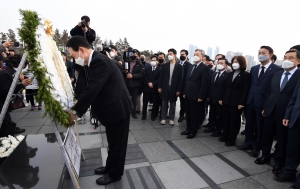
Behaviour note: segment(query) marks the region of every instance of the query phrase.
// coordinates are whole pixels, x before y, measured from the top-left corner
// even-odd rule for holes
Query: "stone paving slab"
[[[173,161],[163,162],[151,164],[164,185],[166,189],[196,189],[208,187],[208,185],[191,167],[183,160],[175,160]]]
[[[251,178],[249,177],[245,178],[244,178],[230,182],[219,185],[220,188],[225,189],[265,189],[264,187]]]
[[[171,141],[188,157],[193,157],[205,155],[211,154],[214,152],[199,142],[198,140],[194,139],[185,139],[183,140],[177,140]]]
[[[147,130],[133,130],[131,131],[133,135],[139,144],[140,143],[155,142],[167,140],[155,129],[149,129]]]
[[[263,173],[252,176],[250,177],[266,188],[275,189],[287,189],[293,185],[294,184],[293,182],[289,182],[283,183],[274,181],[273,178],[274,174],[270,171]]]
[[[203,144],[211,150],[216,153],[218,153],[230,151],[237,150],[237,147],[233,146],[234,147],[229,147],[225,146],[225,144],[224,142],[220,142],[218,141],[218,137],[214,137],[209,136],[205,137],[201,137],[196,139]]]
[[[44,125],[44,124],[47,120],[47,118],[41,119],[43,118],[37,118],[33,121],[32,119],[22,119],[17,122],[17,126],[21,128],[22,127],[36,127]]]
[[[81,148],[84,149],[98,148],[103,147],[102,138],[100,134],[95,134],[97,135],[88,135],[80,136],[80,138]]]
[[[206,155],[208,156],[204,156],[191,158],[192,161],[202,170],[217,184],[219,184],[239,179],[244,177],[243,175],[227,164],[215,155]]]
[[[133,130],[148,129],[153,129],[154,127],[146,120],[135,120],[137,121],[132,121],[130,124],[129,130],[131,131]]]
[[[146,162],[148,161],[144,153],[141,148],[140,148],[138,144],[129,144],[127,148],[127,150],[125,164],[126,165],[139,163]]]
[[[180,134],[185,130],[181,127],[172,127],[170,128],[159,128],[157,129],[160,133],[161,134],[168,140],[170,140],[183,139],[187,137],[185,136]]]

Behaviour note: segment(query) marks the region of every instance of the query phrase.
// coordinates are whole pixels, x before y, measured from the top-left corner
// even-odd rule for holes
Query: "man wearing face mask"
[[[252,67],[250,72],[251,76],[251,84],[247,100],[246,113],[246,120],[247,120],[245,128],[245,135],[246,137],[243,145],[238,147],[238,149],[243,150],[252,150],[249,155],[256,158],[259,154],[262,147],[261,142],[262,138],[263,126],[263,117],[261,113],[262,112],[265,99],[273,74],[283,69],[276,65],[277,64],[272,64],[271,58],[273,54],[273,49],[268,46],[261,46],[261,47],[258,53],[258,58],[261,64]]]
[[[118,51],[116,47],[117,46],[111,45],[110,46],[111,50],[108,54],[108,52],[106,52],[108,57],[112,60],[112,62],[116,64],[116,66],[120,69],[118,70],[122,71],[122,64],[120,64],[117,52]]]
[[[139,90],[140,87],[142,82],[140,81],[144,78],[143,77],[145,70],[143,64],[141,64],[137,58],[139,57],[139,52],[137,49],[133,49],[132,52],[132,54],[130,56],[130,62],[128,65],[128,70],[125,64],[124,63],[122,71],[125,81],[125,83],[130,94],[131,95],[133,104],[135,108],[134,109],[132,112],[132,117],[135,119],[137,119],[136,113],[137,97]]]
[[[188,51],[184,49],[180,51],[180,63],[183,67],[183,85],[182,90],[180,96],[180,116],[178,120],[178,122],[182,122],[185,118],[186,108],[186,100],[187,99],[183,98],[183,94],[186,80],[186,75],[189,68],[192,64],[188,61],[187,62]]]
[[[294,50],[290,50],[285,53],[284,60],[282,63],[282,67],[284,70],[275,73],[271,81],[263,108],[262,114],[265,118],[264,120],[264,124],[262,142],[262,156],[255,161],[256,164],[264,164],[270,162],[270,153],[272,146],[273,140],[275,133],[277,136],[277,153],[275,159],[274,157],[275,165],[272,172],[277,175],[281,170],[281,169],[285,164],[285,155],[288,136],[288,127],[285,127],[282,123],[283,118],[284,120],[285,111],[292,96],[295,88],[297,84],[300,77],[300,70],[296,67],[300,62],[300,52]]]
[[[161,69],[161,68],[157,66],[158,63],[157,58],[156,56],[152,56],[151,59],[151,67],[147,67],[145,70],[144,80],[143,91],[143,108],[142,115],[143,113],[142,120],[145,120],[147,115],[147,109],[148,103],[152,98],[153,106],[151,114],[151,120],[154,121],[155,121],[156,116],[158,115],[159,105],[159,100],[158,87],[157,89],[159,77]]]
[[[165,54],[161,52],[158,54],[158,65],[156,66],[161,67],[162,67],[163,63],[164,65],[165,59]]]
[[[211,136],[215,137],[219,137],[222,135],[221,130],[222,132],[223,117],[223,113],[222,106],[218,103],[220,98],[221,93],[222,95],[222,90],[225,84],[225,82],[227,78],[228,72],[227,74],[226,69],[227,65],[226,62],[228,62],[227,59],[221,58],[220,58],[216,67],[217,71],[212,74],[210,78],[210,87],[208,92],[207,101],[210,102],[209,123],[209,128],[203,131],[208,133],[213,132]]]
[[[204,113],[204,100],[206,96],[208,88],[209,76],[209,69],[201,60],[202,56],[201,51],[197,49],[194,54],[193,61],[194,65],[189,67],[186,78],[186,83],[184,91],[184,98],[188,99],[186,100],[187,105],[186,120],[187,126],[186,131],[182,132],[181,135],[187,135],[187,138],[190,139],[194,138],[196,136],[198,129],[199,119],[202,119],[199,116],[199,111],[202,116]]]
[[[106,127],[106,134],[109,147],[108,154],[105,167],[100,167],[95,170],[95,174],[104,175],[95,182],[100,185],[107,185],[120,180],[124,172],[124,167],[127,147],[130,117],[130,111],[134,109],[131,100],[131,98],[122,78],[122,74],[118,70],[117,66],[111,63],[111,60],[106,56],[98,52],[92,50],[87,40],[80,36],[75,36],[68,40],[66,47],[69,47],[70,54],[76,59],[79,57],[84,60],[84,64],[88,66],[89,78],[88,83],[81,97],[69,113],[70,117],[70,124],[77,116],[81,117],[91,105],[95,112],[101,123]]]
[[[165,126],[168,112],[168,106],[169,108],[169,119],[170,117],[169,125],[174,126],[174,122],[176,105],[177,97],[179,97],[182,90],[183,74],[183,67],[179,64],[176,63],[176,57],[177,51],[174,49],[169,49],[168,52],[168,58],[169,62],[165,63],[162,67],[159,80],[158,87],[158,91],[161,95],[162,103],[162,113],[161,115],[162,119],[161,124]],[[170,101],[170,105],[169,107],[169,103]]]

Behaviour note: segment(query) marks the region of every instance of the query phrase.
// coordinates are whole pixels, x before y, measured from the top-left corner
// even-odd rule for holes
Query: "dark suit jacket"
[[[190,66],[188,72],[187,71],[185,90],[184,94],[185,94],[187,99],[194,100],[198,100],[198,98],[204,100],[204,99],[206,96],[208,88],[209,78],[209,68],[203,63],[199,63],[199,65],[193,70],[194,66]],[[193,71],[193,73],[191,75],[192,69]]]
[[[292,128],[296,122],[299,118],[300,112],[300,98],[296,98],[299,97],[300,97],[300,80],[298,80],[297,86],[296,86],[292,96],[290,100],[286,109],[286,110],[284,118],[285,119],[289,120],[289,128]]]
[[[156,93],[154,94],[158,93],[158,83],[161,70],[161,68],[160,67],[156,67],[155,71],[153,73],[152,69],[152,65],[151,67],[147,67],[145,70],[144,81],[143,92],[146,93]],[[153,84],[153,88],[150,88],[148,85],[149,81],[150,82]]]
[[[73,63],[70,61],[66,60],[67,71],[69,75],[70,78],[74,78],[75,76],[74,77],[74,72]]]
[[[77,72],[78,70],[78,77],[76,81],[75,95],[75,96],[78,100],[82,94],[83,93],[85,88],[87,84],[88,78],[88,66],[84,65],[86,66],[81,66],[75,63],[74,62],[73,67]]]
[[[168,97],[169,89],[170,69],[170,62],[168,62],[164,64],[163,63],[160,75],[158,84],[158,88],[160,88],[162,89],[161,98],[163,100],[168,100],[170,97],[170,101],[172,102],[176,102],[177,100],[176,92],[180,92],[182,91],[183,79],[183,68],[180,64],[176,63],[175,64],[172,77],[170,92],[169,96]]]
[[[271,64],[267,70],[265,70],[265,72],[262,77],[258,81],[258,77],[260,65],[257,65],[252,67],[250,72],[251,76],[251,86],[249,92],[248,98],[247,100],[247,104],[253,103],[254,106],[258,108],[262,108],[264,103],[267,91],[274,73],[278,72],[279,71],[283,69],[274,64]]]
[[[131,73],[133,76],[133,78],[127,78],[127,74],[125,68],[125,62],[122,66],[122,73],[124,77],[125,83],[128,86],[135,87],[133,88],[138,88],[142,85],[143,77],[145,71],[144,66],[140,61],[136,61],[135,65],[134,65]],[[128,68],[129,68],[128,72],[130,72],[130,63],[128,63]]]
[[[183,85],[181,93],[183,94],[184,92],[186,81],[186,76],[189,68],[192,64],[188,61],[185,61],[183,65]]]
[[[106,56],[98,52],[94,52],[92,56],[92,60],[89,67],[89,76],[88,85],[86,86],[82,95],[73,109],[80,115],[86,112],[90,105],[92,105],[92,109],[94,109],[96,115],[100,122],[105,126],[115,125],[123,120],[129,116],[131,111],[133,108],[132,101],[129,93],[123,81],[122,75],[116,65],[112,63],[110,59]]]
[[[210,100],[210,102],[214,104],[218,104],[218,102],[222,94],[222,91],[225,85],[226,79],[227,81],[228,72],[225,70],[219,77],[215,82],[215,77],[217,76],[218,72],[215,72],[211,75],[210,80],[210,88],[207,96]]]
[[[271,81],[268,91],[266,95],[266,99],[263,108],[265,117],[266,116],[270,116],[275,107],[279,111],[283,119],[285,112],[286,108],[292,96],[294,90],[300,77],[300,70],[298,69],[297,69],[289,80],[288,82],[282,90],[281,92],[280,90],[280,86],[282,74],[285,72],[283,70],[276,73],[274,75]]]
[[[223,104],[231,106],[236,106],[241,105],[245,106],[250,86],[251,78],[249,73],[245,71],[241,71],[235,78],[232,82],[232,80],[234,72],[232,72],[228,73],[227,79],[224,86],[221,98],[219,99],[223,101]]]

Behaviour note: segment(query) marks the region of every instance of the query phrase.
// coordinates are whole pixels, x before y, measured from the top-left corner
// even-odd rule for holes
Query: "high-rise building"
[[[207,55],[212,59],[213,59],[212,56],[212,48],[210,47],[208,47],[207,50],[206,56]]]
[[[246,70],[250,71],[252,69],[250,68],[256,65],[256,63],[254,60],[254,57],[249,55],[245,55],[244,58],[245,56],[247,66]]]
[[[189,47],[189,51],[188,49],[189,54],[188,57],[191,62],[192,60],[192,58],[194,55],[195,50],[198,48],[196,45],[190,44]]]
[[[217,46],[215,50],[214,57],[212,58],[215,58],[219,53],[220,55],[220,48]]]
[[[231,64],[232,57],[233,58],[235,55],[236,54],[232,51],[227,51],[226,58]]]

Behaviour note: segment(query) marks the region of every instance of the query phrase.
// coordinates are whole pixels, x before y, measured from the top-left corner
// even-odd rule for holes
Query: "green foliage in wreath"
[[[40,46],[37,40],[37,36],[36,32],[41,20],[38,16],[37,12],[28,10],[21,10],[20,8],[20,13],[22,17],[21,22],[21,27],[19,30],[19,35],[24,42],[24,49],[27,53],[27,59],[31,65],[31,69],[34,73],[36,79],[37,79],[39,87],[38,92],[36,99],[39,103],[44,102],[45,106],[45,116],[50,116],[56,124],[58,123],[65,127],[71,126],[69,123],[69,114],[65,111],[64,111],[62,106],[52,96],[50,90],[52,89],[52,85],[50,79],[46,78],[47,70],[45,66],[41,66],[42,62],[36,61],[40,53]]]

